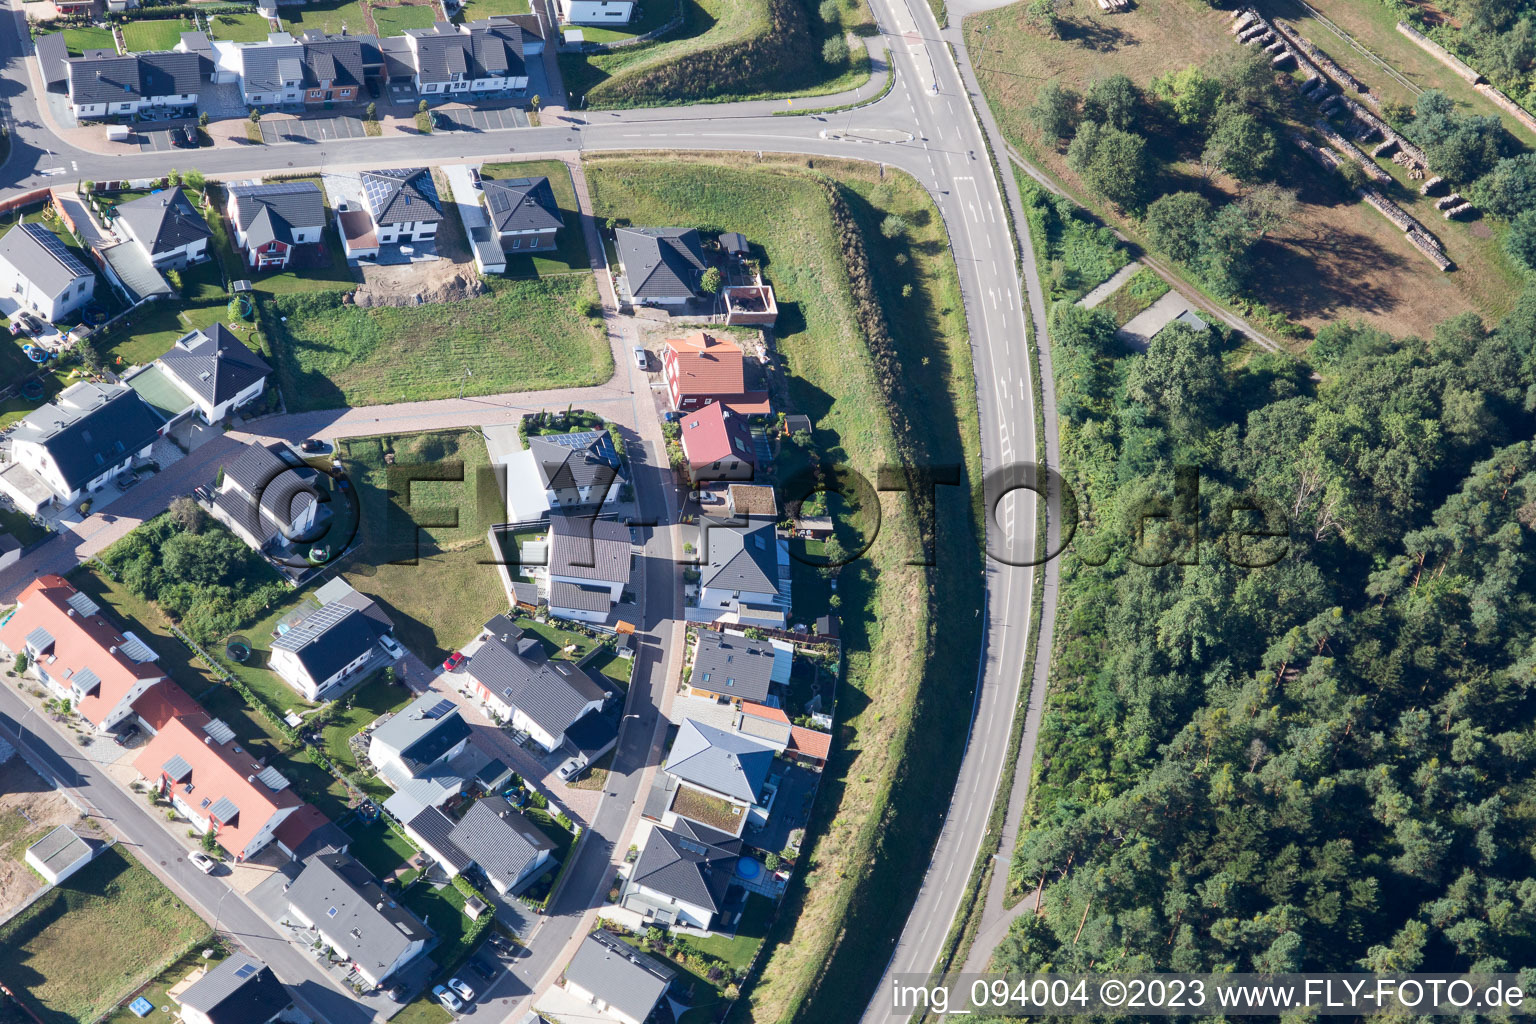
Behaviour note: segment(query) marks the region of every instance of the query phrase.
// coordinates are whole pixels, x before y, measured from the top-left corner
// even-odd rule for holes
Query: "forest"
[[[1058,303],[1051,315],[1061,418],[1063,473],[1079,500],[1083,523],[1065,558],[1053,670],[1027,824],[1012,866],[1012,894],[1034,903],[994,955],[998,970],[1351,971],[1522,970],[1536,948],[1536,633],[1536,567],[1532,558],[1536,511],[1536,290],[1528,291],[1496,327],[1461,314],[1420,337],[1395,338],[1356,322],[1322,329],[1304,361],[1237,347],[1219,335],[1174,326],[1158,334],[1144,354],[1126,351],[1107,312]]]

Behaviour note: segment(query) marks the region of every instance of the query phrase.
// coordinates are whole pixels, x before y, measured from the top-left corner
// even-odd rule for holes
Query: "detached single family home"
[[[271,366],[251,350],[223,324],[215,323],[206,330],[196,329],[181,336],[155,364],[190,401],[205,423],[216,424],[263,394],[266,382],[273,372]]]
[[[394,658],[394,652],[381,648],[381,643],[392,643],[393,622],[378,604],[337,577],[314,592],[321,605],[301,619],[288,625],[272,642],[270,666],[286,683],[311,703],[334,698],[363,679],[368,666]]]
[[[676,976],[674,970],[603,929],[591,933],[582,941],[574,958],[564,971],[565,989],[572,996],[595,1007],[602,1015],[625,1024],[644,1024],[666,995]]]
[[[12,461],[0,470],[0,487],[29,515],[54,502],[66,506],[97,490],[130,469],[135,459],[148,459],[166,421],[131,387],[82,381],[69,386],[52,401],[28,414],[11,432]]]
[[[632,19],[634,4],[633,0],[558,0],[560,15],[562,23],[576,25],[625,25]]]
[[[293,1005],[292,997],[266,964],[243,953],[235,952],[219,963],[172,1000],[180,1004],[180,1017],[184,1024],[268,1024]]]
[[[93,271],[67,249],[57,235],[40,223],[22,222],[0,239],[0,312],[9,317],[21,309],[49,322],[55,322],[68,317],[90,301],[94,295],[96,279]]]
[[[556,248],[558,231],[563,227],[563,218],[548,178],[536,177],[508,179],[481,179],[481,186],[490,220],[506,253],[548,251]]]
[[[222,476],[213,496],[209,512],[255,551],[262,553],[275,549],[284,553],[295,551],[319,537],[321,527],[330,516],[329,498],[317,485],[319,473],[293,455],[286,446],[277,443],[267,446],[252,443],[244,445],[221,465]],[[303,692],[303,685],[289,681]]]
[[[531,522],[541,520],[554,509],[569,512],[594,509],[617,503],[622,485],[621,460],[608,433],[600,430],[573,433],[539,435],[528,437],[528,448],[505,455],[503,462],[507,469],[508,512],[512,522]]]
[[[753,639],[737,633],[702,629],[698,631],[693,653],[693,662],[687,685],[693,695],[726,702],[762,704],[768,702],[773,686],[789,684],[794,648],[786,642]]]
[[[699,520],[704,556],[696,605],[686,608],[688,620],[784,629],[791,607],[791,578],[787,540],[778,537],[774,522],[750,517],[743,523],[706,518]]]
[[[421,952],[432,935],[430,929],[388,893],[360,863],[347,854],[322,854],[308,858],[302,871],[287,889],[287,918],[314,932],[321,942],[351,961],[356,972],[369,986],[377,987]]]
[[[368,753],[369,759],[385,780],[396,788],[435,765],[447,762],[463,752],[468,744],[470,730],[453,701],[429,691],[421,695],[371,732]]]
[[[695,229],[667,228],[658,229],[620,227],[615,229],[615,247],[621,271],[620,297],[636,305],[681,306],[703,297],[701,279],[707,265],[698,233]]]
[[[234,243],[244,255],[247,265],[257,270],[279,270],[288,266],[298,246],[319,244],[326,222],[324,195],[314,182],[279,182],[254,185],[233,185],[228,188],[227,214],[234,231]]]
[[[178,269],[209,258],[208,247],[211,231],[202,215],[196,210],[180,186],[168,190],[153,193],[119,205],[113,228],[122,230],[133,244],[137,245],[152,265],[159,270]]]
[[[581,668],[568,661],[547,659],[540,638],[526,635],[502,615],[486,623],[491,634],[465,664],[464,671],[474,683],[476,693],[492,716],[527,734],[547,752],[554,752],[565,743],[567,731],[583,718],[599,711],[611,693]]]
[[[631,544],[629,528],[618,522],[575,515],[551,514],[550,521],[548,564],[540,577],[545,589],[543,594],[551,614],[568,619],[601,623],[606,622],[613,606],[619,602],[630,578]]]
[[[688,478],[694,486],[710,482],[753,479],[756,471],[756,457],[750,429],[742,415],[732,412],[722,403],[714,403],[686,413],[678,422],[681,446],[687,461]]]
[[[661,818],[663,826],[674,828],[680,817],[739,838],[753,810],[765,804],[766,785],[775,757],[774,749],[738,732],[724,730],[692,719],[684,719],[662,770],[677,783],[669,807]]]
[[[551,863],[555,844],[524,815],[501,796],[488,795],[474,802],[457,823],[435,807],[426,808],[404,826],[407,833],[438,862],[450,878],[476,865],[500,895],[514,892],[541,876]]]
[[[741,852],[741,839],[679,817],[672,828],[652,827],[624,887],[620,903],[625,908],[666,927],[681,925],[706,930],[712,929],[726,909],[727,896]]]
[[[771,406],[766,392],[747,390],[745,354],[740,345],[728,336],[712,334],[699,330],[679,338],[666,339],[661,350],[663,373],[672,407],[683,412],[718,403],[743,416],[769,414]]]
[[[351,260],[377,257],[381,246],[433,240],[444,217],[442,204],[429,168],[418,167],[361,172],[363,209],[343,209],[338,206],[338,226],[347,258]]]

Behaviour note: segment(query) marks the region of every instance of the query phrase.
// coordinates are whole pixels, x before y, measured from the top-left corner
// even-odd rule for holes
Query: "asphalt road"
[[[1004,207],[1012,184],[996,180],[951,47],[965,60],[957,32],[940,35],[924,0],[871,0],[898,78],[892,91],[876,103],[825,118],[768,116],[782,104],[737,104],[667,111],[581,113],[570,122],[506,133],[474,133],[200,150],[195,164],[214,177],[280,171],[453,162],[469,157],[630,150],[708,150],[785,152],[876,161],[907,171],[928,188],[948,226],[971,328],[983,442],[983,466],[988,472],[1035,457],[1034,416],[1023,299]],[[972,730],[950,811],[914,908],[894,950],[889,970],[925,972],[931,967],[962,897],[998,784],[1030,629],[1032,571],[992,559],[986,575],[987,619],[979,637],[985,653]],[[185,153],[105,156],[63,144],[43,126],[25,69],[20,14],[12,7],[13,30],[0,32],[0,94],[7,100],[14,147],[0,174],[6,187],[36,187],[54,182],[148,177],[189,162]],[[1035,500],[1029,492],[1015,492],[988,523],[989,548],[1021,560],[1029,555],[1034,536]],[[583,854],[552,919],[541,928],[561,927],[582,900],[603,899],[600,859]],[[628,813],[622,788],[604,803],[589,845],[599,844]],[[1028,245],[1022,253],[1037,338],[1044,339],[1044,311]],[[653,694],[641,713],[654,717],[665,683],[658,662],[647,664]],[[622,738],[627,763],[646,745],[646,718]],[[670,559],[655,559],[646,573],[671,573]],[[867,1019],[885,1017],[877,999]],[[537,953],[525,970],[530,979],[539,966]],[[55,177],[38,173],[50,167],[63,170]],[[540,951],[559,945],[540,938]],[[633,770],[621,778],[639,786]]]

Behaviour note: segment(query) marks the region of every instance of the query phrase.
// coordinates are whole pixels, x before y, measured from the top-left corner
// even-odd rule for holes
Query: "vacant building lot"
[[[1458,269],[1443,274],[1413,248],[1396,228],[1346,190],[1336,175],[1322,170],[1286,139],[1281,146],[1276,181],[1299,192],[1300,208],[1284,227],[1254,244],[1251,297],[1308,330],[1339,319],[1360,317],[1396,334],[1412,333],[1469,308],[1496,316],[1506,310],[1519,291],[1519,279],[1486,221],[1446,222],[1397,165],[1383,159],[1377,163],[1400,180],[1391,197],[1437,235]],[[966,19],[965,31],[985,92],[1006,136],[1020,151],[1113,225],[1140,239],[1140,222],[1107,209],[1067,165],[1063,150],[1042,140],[1026,116],[1044,83],[1054,80],[1082,94],[1098,78],[1121,72],[1145,90],[1156,76],[1242,49],[1229,31],[1230,13],[1194,0],[1144,0],[1127,13],[1105,14],[1083,0],[1066,6],[1059,38],[1052,38],[1030,23],[1023,3]],[[1292,24],[1350,72],[1386,98],[1395,98],[1386,72],[1309,18]],[[1206,182],[1197,161],[1175,161],[1164,167],[1162,191],[1197,189],[1219,204],[1239,193],[1238,183],[1217,173]],[[1291,92],[1295,102],[1282,136],[1293,130],[1310,131],[1317,109]],[[1442,87],[1459,96],[1449,70],[1440,76],[1425,68],[1418,85]],[[1268,13],[1288,16],[1304,9],[1295,3],[1259,4]],[[1152,149],[1164,145],[1154,134]]]
[[[208,932],[202,920],[120,847],[113,847],[0,928],[0,979],[46,1024],[93,1021],[129,992],[156,976],[165,965]]]
[[[478,395],[598,384],[612,376],[613,362],[607,339],[591,320],[601,306],[590,274],[532,281],[490,281],[484,294],[417,306],[363,308],[344,302],[340,292],[275,297],[266,326],[276,348],[280,381],[291,412],[454,397],[459,394]]]
[[[19,757],[13,757],[0,767],[0,918],[4,917],[42,887],[42,881],[26,864],[23,858],[27,847],[59,825],[77,822],[78,815],[73,806]]]

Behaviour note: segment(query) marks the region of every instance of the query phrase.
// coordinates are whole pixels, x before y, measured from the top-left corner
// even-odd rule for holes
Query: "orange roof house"
[[[229,725],[200,711],[196,714],[171,717],[133,761],[136,771],[169,796],[178,812],[188,818],[199,831],[213,830],[221,847],[238,860],[248,859],[271,842],[279,826],[305,804],[281,773],[256,761],[251,753],[242,749]]]
[[[766,392],[747,392],[744,351],[733,339],[697,330],[681,338],[665,339],[662,350],[663,371],[673,408],[679,410],[694,409],[717,401],[740,415],[764,415],[772,410]]]
[[[150,687],[133,705],[133,710],[150,734],[158,733],[173,717],[188,717],[204,713],[200,704],[172,681],[166,679]]]
[[[166,674],[155,661],[156,655],[141,639],[120,631],[99,614],[99,605],[58,575],[45,575],[35,580],[19,595],[17,607],[0,628],[0,645],[13,655],[27,653],[29,670],[59,698],[69,700],[76,711],[100,731],[107,731],[123,721],[132,711],[133,703]]]

